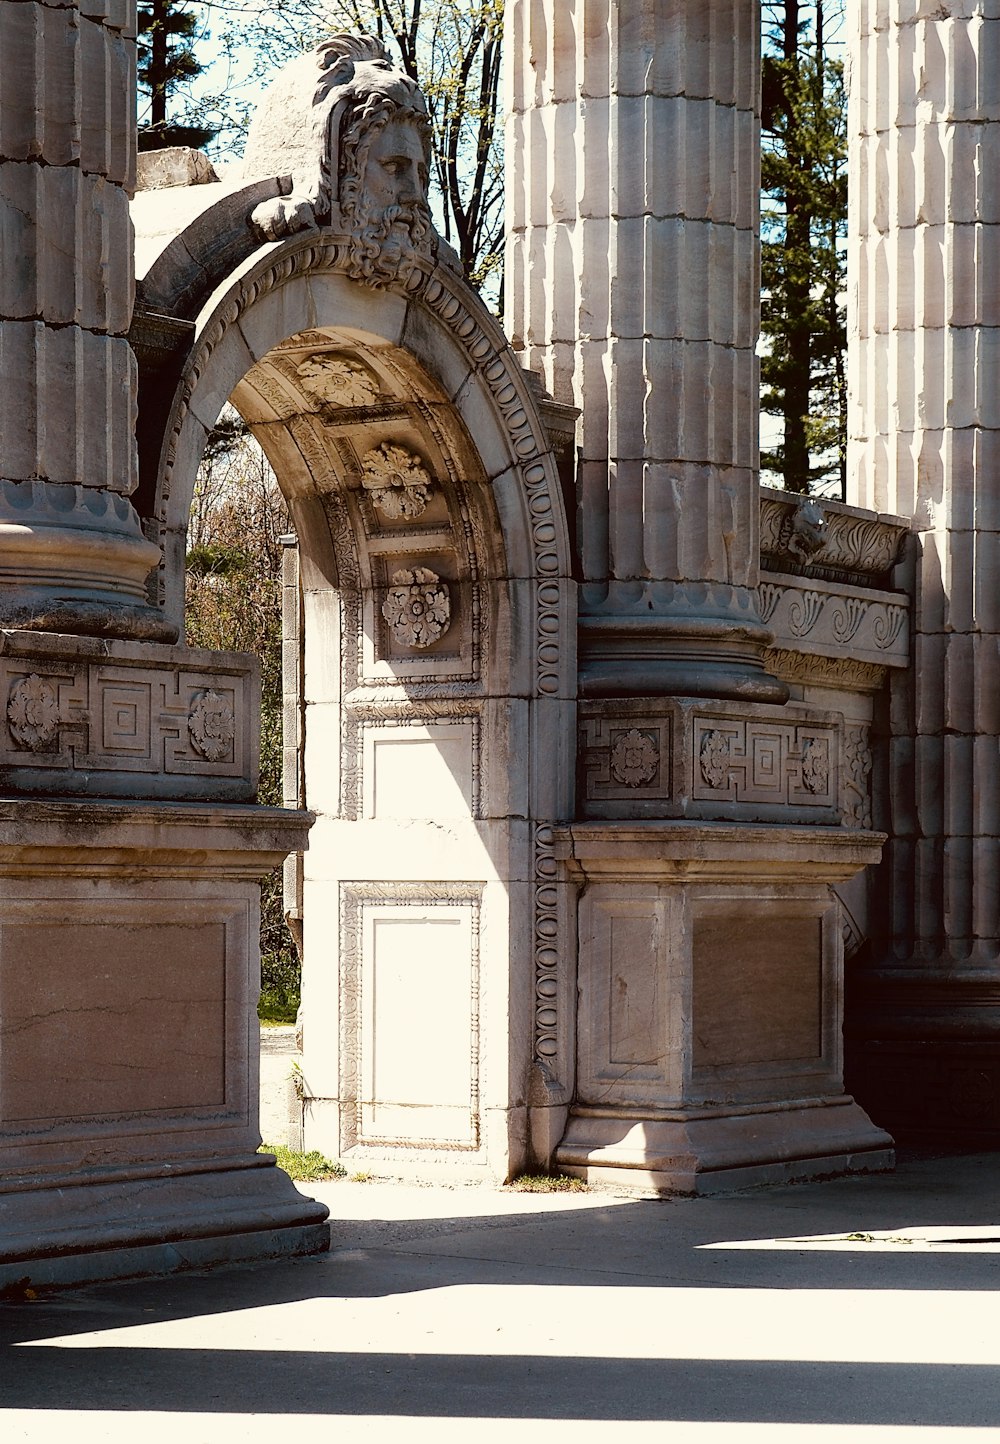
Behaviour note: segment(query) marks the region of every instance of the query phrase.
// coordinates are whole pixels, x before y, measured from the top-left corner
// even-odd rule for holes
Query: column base
[[[621,588],[598,610],[582,612],[579,621],[579,688],[581,697],[676,696],[727,698],[752,703],[785,703],[790,693],[787,685],[767,672],[762,655],[774,636],[757,617],[751,593],[742,588],[688,584],[647,584],[640,598],[633,598],[629,590]]]
[[[0,1290],[75,1284],[163,1274],[233,1262],[298,1256],[323,1252],[330,1246],[326,1207],[299,1194],[286,1174],[275,1167],[269,1155],[256,1155],[250,1165],[168,1177],[117,1179],[88,1184],[73,1180],[35,1181],[19,1192],[0,1193]]]
[[[766,1184],[819,1179],[833,1174],[891,1171],[895,1161],[892,1137],[874,1126],[862,1109],[847,1095],[838,1098],[784,1102],[754,1108],[706,1109],[645,1112],[579,1107],[572,1109],[568,1129],[556,1153],[556,1164],[562,1172],[588,1180],[682,1195],[706,1195]]]
[[[162,642],[175,642],[179,630],[147,598],[146,581],[161,559],[159,548],[144,537],[138,518],[126,497],[94,488],[58,484],[0,481],[0,626],[36,631]]]

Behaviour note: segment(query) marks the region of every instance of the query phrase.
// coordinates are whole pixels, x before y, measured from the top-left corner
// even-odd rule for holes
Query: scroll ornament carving
[[[395,444],[385,442],[366,454],[362,462],[362,485],[370,493],[376,506],[390,519],[418,517],[425,509],[432,492],[432,480],[418,456]]]
[[[364,407],[372,405],[379,399],[381,392],[377,381],[367,368],[344,357],[322,353],[308,358],[298,365],[296,372],[304,388],[321,401],[340,407]]]
[[[726,787],[729,779],[730,753],[729,739],[726,733],[718,730],[711,730],[704,733],[700,753],[700,768],[703,779],[712,789],[721,789]]]
[[[382,606],[382,612],[397,643],[415,649],[425,649],[437,642],[446,632],[450,624],[450,596],[448,586],[432,571],[426,568],[398,570],[392,577],[392,585]]]
[[[845,821],[863,828],[870,828],[872,824],[870,782],[872,760],[867,727],[850,727],[845,730],[844,745],[844,811]]]
[[[617,737],[610,754],[610,767],[613,778],[622,785],[636,787],[648,784],[655,776],[659,762],[659,752],[654,738],[651,734],[633,728]]]
[[[194,702],[188,717],[188,729],[193,748],[206,760],[216,762],[226,757],[232,747],[236,731],[236,721],[234,711],[228,700],[218,692],[210,690],[202,693]]]
[[[56,736],[60,722],[57,688],[49,680],[33,673],[17,680],[11,688],[7,708],[7,716],[12,736],[18,744],[33,751],[45,750]]]
[[[803,746],[801,764],[803,785],[813,795],[827,792],[829,784],[830,767],[829,758],[829,743],[823,738],[808,738]]]

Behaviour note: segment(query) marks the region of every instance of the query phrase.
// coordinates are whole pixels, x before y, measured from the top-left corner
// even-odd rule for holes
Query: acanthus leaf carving
[[[36,673],[32,673],[15,681],[11,688],[7,706],[7,717],[12,737],[21,746],[36,752],[47,749],[56,738],[60,723],[60,715],[57,688],[52,682]]]
[[[620,784],[631,787],[638,787],[650,783],[655,776],[659,765],[659,749],[653,734],[633,728],[626,732],[619,733],[611,749],[610,758],[610,768],[613,778]]]
[[[389,519],[413,518],[420,515],[426,508],[433,489],[432,480],[420,457],[403,447],[387,441],[367,453],[362,460],[362,485],[371,495],[374,503]]]
[[[302,361],[296,368],[296,373],[304,388],[321,401],[340,407],[350,408],[371,406],[379,400],[381,393],[378,383],[367,367],[346,357],[328,353],[318,353]]]
[[[209,690],[200,694],[193,703],[188,720],[188,729],[193,749],[208,761],[218,762],[230,754],[236,733],[236,720],[232,704],[217,691]]]
[[[824,793],[828,790],[830,774],[829,742],[826,738],[810,737],[805,740],[802,748],[801,761],[802,781],[805,788],[814,795]]]
[[[723,789],[728,785],[731,754],[729,738],[725,732],[713,729],[706,731],[703,735],[700,753],[700,768],[703,779],[712,789]]]
[[[427,649],[442,638],[450,626],[450,595],[448,586],[430,569],[419,567],[396,571],[392,577],[392,585],[382,605],[382,612],[397,643],[415,649]]]

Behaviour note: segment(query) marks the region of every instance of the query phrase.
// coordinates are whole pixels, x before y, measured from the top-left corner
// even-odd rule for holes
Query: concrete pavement
[[[333,1211],[333,1252],[323,1258],[81,1289],[0,1308],[0,1438],[4,1442],[63,1438],[208,1441],[404,1439],[711,1440],[1000,1440],[1000,1155],[905,1162],[896,1173],[686,1201],[601,1193],[538,1196],[480,1187],[341,1182],[310,1187]]]

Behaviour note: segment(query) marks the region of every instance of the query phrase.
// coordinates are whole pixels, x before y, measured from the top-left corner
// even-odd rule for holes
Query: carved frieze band
[[[342,1105],[341,1147],[344,1151],[359,1145],[469,1152],[480,1147],[480,926],[483,884],[457,881],[448,883],[387,881],[340,883],[340,1079]],[[423,912],[443,907],[468,909],[471,940],[469,1038],[470,1058],[469,1141],[451,1141],[374,1137],[365,1130],[364,1109],[372,1100],[364,1099],[364,1042],[365,910],[395,908]]]
[[[579,724],[580,742],[581,810],[586,817],[685,817],[834,822],[841,820],[840,778],[843,722],[839,714],[793,706],[782,708],[725,703],[706,704],[676,700],[581,703]],[[849,799],[852,818],[857,812],[858,801],[853,792]]]
[[[831,808],[836,800],[838,737],[836,727],[811,724],[782,725],[772,721],[762,722],[695,717],[693,731],[693,750],[697,761],[693,773],[692,798],[706,802],[723,795],[736,802],[798,807],[809,806]]]
[[[784,570],[782,563],[857,574],[859,578],[883,576],[895,565],[909,529],[901,519],[891,519],[816,498],[800,498],[763,489],[761,497],[760,516],[760,545],[762,557],[779,570]]]
[[[810,651],[898,668],[909,664],[908,607],[897,594],[863,592],[817,581],[806,583],[765,578],[758,587],[758,601],[761,617],[775,634],[775,646],[787,650]]]
[[[90,659],[16,659],[0,658],[0,696],[4,697],[0,766],[84,772],[120,772],[239,779],[252,783],[252,729],[257,725],[251,702],[249,673],[190,669],[178,662],[170,666],[117,665]]]

